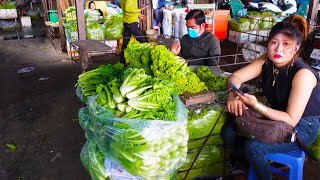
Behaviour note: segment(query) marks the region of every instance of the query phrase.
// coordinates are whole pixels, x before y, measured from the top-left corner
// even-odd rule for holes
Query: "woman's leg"
[[[260,142],[256,140],[248,140],[245,144],[244,149],[246,153],[245,157],[249,163],[255,171],[259,179],[264,180],[264,179],[268,180],[272,179],[272,175],[268,168],[269,164],[265,156],[267,154],[287,152],[289,151],[302,149],[298,141],[291,143],[278,143],[269,145]],[[298,132],[297,135],[306,145],[310,145],[315,139],[317,135],[319,128],[319,116],[311,116],[309,117],[305,117],[301,118],[299,122],[295,128]]]

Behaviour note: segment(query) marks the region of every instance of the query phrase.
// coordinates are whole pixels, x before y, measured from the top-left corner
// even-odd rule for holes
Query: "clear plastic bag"
[[[87,23],[86,28],[86,35],[87,39],[92,40],[94,40],[101,41],[105,39],[105,29],[102,25],[97,22],[93,22],[91,23]]]
[[[94,96],[89,99],[88,107],[94,130],[94,138],[102,153],[113,160],[133,175],[139,176],[145,179],[157,178],[160,179],[167,179],[167,176],[180,167],[185,160],[187,155],[188,132],[187,131],[187,111],[178,96],[174,96],[174,100],[177,104],[177,121],[149,120],[138,120],[118,118],[105,108],[97,104],[95,100],[98,96]]]
[[[202,138],[208,136],[218,120],[219,120],[222,109],[219,105],[212,106],[214,105],[205,105],[203,106],[193,107],[189,109],[188,122],[188,127],[189,139],[193,139]]]
[[[87,22],[97,22],[99,19],[99,15],[100,15],[98,11],[88,10],[84,10],[85,20]]]
[[[80,158],[85,168],[90,175],[92,180],[97,180],[109,178],[104,164],[105,156],[101,153],[96,144],[94,140],[88,140],[84,146],[83,147],[80,154]]]
[[[206,147],[205,145],[200,153],[199,153],[199,150],[201,149],[195,149],[188,151],[187,161],[186,162],[183,166],[179,168],[179,171],[183,171],[192,168],[192,169],[206,167],[211,166],[215,164],[220,163],[224,161],[224,152],[223,147],[219,146],[210,145],[206,145]],[[198,154],[198,153],[200,154],[199,155],[195,161],[196,155]],[[195,159],[193,166],[192,164]]]
[[[124,27],[122,23],[120,24],[119,24],[113,27],[106,27],[105,30],[105,38],[108,39],[112,39],[110,40],[117,39],[121,39],[123,35],[123,33]]]
[[[105,38],[108,39],[114,40],[115,39],[121,39],[123,35],[124,26],[122,21],[123,17],[120,15],[116,14],[114,15],[109,15],[102,20],[104,20],[104,24],[103,25],[105,28]]]

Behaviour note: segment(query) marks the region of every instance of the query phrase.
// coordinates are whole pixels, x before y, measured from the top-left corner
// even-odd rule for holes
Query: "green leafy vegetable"
[[[226,82],[227,84],[227,77],[222,77],[215,74],[207,67],[209,66],[201,66],[196,70],[196,74],[202,82],[204,82],[206,86],[207,86],[209,90],[213,90],[215,91],[227,89]]]

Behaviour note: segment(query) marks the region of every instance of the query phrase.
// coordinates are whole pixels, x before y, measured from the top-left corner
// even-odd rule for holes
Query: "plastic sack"
[[[177,95],[173,97],[177,105],[177,113],[176,111],[177,121],[149,120],[134,120],[130,119],[116,118],[110,111],[103,107],[99,106],[95,100],[97,96],[90,97],[88,106],[94,129],[94,134],[95,140],[99,147],[102,153],[112,159],[118,164],[126,169],[127,171],[136,176],[142,177],[144,179],[167,179],[167,176],[173,171],[179,168],[186,158],[187,154],[187,144],[188,140],[187,125],[187,111]]]
[[[17,10],[15,9],[0,9],[0,19],[14,19],[18,17],[17,12]]]
[[[216,105],[215,106],[209,105],[205,105],[203,106],[197,107],[193,107],[189,109],[188,122],[188,127],[189,139],[195,139],[204,137],[209,135],[212,128],[215,128],[215,126],[220,117],[222,110],[220,106]]]
[[[124,26],[122,21],[122,17],[121,15],[115,14],[110,16],[110,15],[105,18],[104,17],[105,37],[107,39],[121,39],[123,35]]]
[[[87,23],[86,26],[86,38],[89,40],[94,40],[101,41],[105,39],[105,29],[102,25],[97,22],[90,22],[92,23]]]
[[[80,154],[80,158],[85,168],[91,177],[92,180],[97,180],[104,179],[108,178],[107,172],[104,163],[105,158],[104,156],[100,151],[97,146],[94,140],[88,140],[84,146],[83,147]]]
[[[97,22],[99,19],[99,15],[100,15],[98,11],[89,10],[85,9],[87,10],[84,10],[85,20],[87,22]]]
[[[224,144],[224,143],[220,135],[210,135],[206,143],[206,145],[216,145],[220,146]],[[205,139],[208,137],[204,137],[204,138],[193,140],[189,140],[188,145],[188,150],[194,149],[201,148],[201,147],[205,141]]]
[[[65,30],[67,39],[70,39],[72,41],[78,41],[78,34],[77,21],[75,20],[69,20],[68,22],[64,23]]]
[[[224,163],[219,163],[214,165],[200,168],[192,169],[190,171],[187,177],[185,178],[187,171],[178,172],[178,174],[176,178],[176,180],[189,180],[194,179],[198,177],[211,176],[220,176],[224,175],[225,170],[224,172],[225,166],[224,168]]]
[[[320,160],[320,131],[318,131],[318,134],[316,139],[314,143],[310,145],[310,151],[314,158],[318,160],[319,162]]]
[[[183,166],[179,168],[179,171],[182,171],[187,170],[191,168],[193,169],[196,168],[207,167],[215,164],[220,163],[224,161],[224,153],[223,147],[220,147],[212,145],[208,145],[204,146],[196,160],[195,159],[200,150],[201,149],[195,149],[188,151],[187,161],[186,162]],[[192,164],[194,160],[195,160],[195,161],[192,167]]]
[[[163,10],[163,24],[162,22],[163,34],[164,34],[166,38],[170,38],[173,34],[172,18],[172,11],[168,10]]]
[[[258,45],[254,43],[248,42],[247,43],[246,42],[241,50],[241,52],[243,55],[244,60],[248,62],[251,62],[260,56],[266,53],[267,52],[267,48],[261,45]]]

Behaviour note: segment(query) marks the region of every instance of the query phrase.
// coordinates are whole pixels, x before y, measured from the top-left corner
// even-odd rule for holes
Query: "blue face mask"
[[[188,35],[192,38],[197,38],[199,36],[198,31],[194,29],[188,28],[187,31],[188,31]]]

